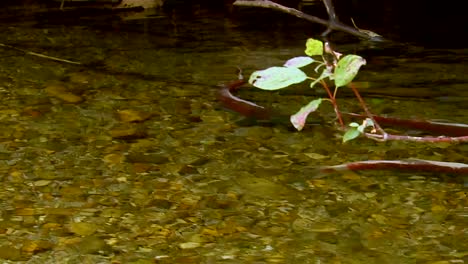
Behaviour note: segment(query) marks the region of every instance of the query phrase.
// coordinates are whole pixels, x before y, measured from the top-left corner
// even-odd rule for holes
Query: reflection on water
[[[410,174],[399,172],[378,172],[339,174],[320,179],[310,178],[315,166],[337,164],[354,160],[419,158],[466,163],[467,145],[425,144],[396,142],[378,143],[362,139],[345,145],[330,125],[311,126],[299,133],[284,125],[241,125],[237,114],[221,109],[215,99],[216,85],[236,78],[236,66],[242,67],[246,73],[282,63],[290,57],[302,55],[307,35],[304,24],[287,19],[249,29],[250,21],[215,13],[203,13],[198,16],[173,18],[163,16],[149,20],[97,25],[44,23],[34,27],[18,24],[2,24],[0,33],[3,43],[56,57],[83,62],[84,67],[59,63],[4,48],[0,57],[0,124],[0,170],[3,183],[0,189],[0,258],[9,261],[27,261],[33,263],[363,263],[466,262],[464,245],[467,201],[461,178],[452,175]],[[336,46],[342,52],[355,52],[364,56],[368,61],[357,81],[369,83],[362,92],[374,111],[400,117],[440,119],[467,123],[466,50],[426,50],[422,47],[380,46],[371,48],[354,44]],[[243,97],[293,112],[319,91],[303,93],[306,89],[299,86],[281,93],[242,91]],[[343,110],[356,111],[355,101],[343,90]],[[331,121],[331,108],[324,107],[322,114]]]

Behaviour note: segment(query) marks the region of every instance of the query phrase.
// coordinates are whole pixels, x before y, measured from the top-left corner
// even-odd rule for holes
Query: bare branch
[[[322,35],[326,35],[328,31],[335,30],[342,31],[363,39],[369,39],[376,40],[373,38],[367,34],[360,31],[354,28],[341,23],[337,19],[333,19],[327,20],[322,19],[318,17],[306,14],[296,9],[287,7],[273,2],[268,0],[251,0],[253,1],[245,0],[236,0],[232,5],[241,6],[247,6],[267,8],[280,11],[289,14],[293,15],[311,22],[321,24],[327,26],[327,31]],[[332,16],[337,18],[333,10],[331,12]]]
[[[336,15],[332,1],[333,0],[323,0],[325,6],[328,14],[329,15],[329,19],[334,21],[338,21],[338,19]]]

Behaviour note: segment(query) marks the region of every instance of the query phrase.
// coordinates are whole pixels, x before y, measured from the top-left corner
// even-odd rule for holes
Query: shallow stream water
[[[0,46],[0,180],[0,258],[6,263],[362,263],[467,263],[467,199],[464,179],[457,175],[388,171],[332,174],[322,178],[313,178],[316,167],[361,160],[413,158],[468,163],[466,144],[389,142],[381,143],[362,138],[342,145],[340,132],[333,127],[333,109],[326,105],[320,111],[319,123],[297,132],[289,125],[244,122],[238,114],[222,109],[216,99],[217,85],[237,79],[236,68],[241,67],[246,75],[256,70],[283,64],[288,58],[303,55],[306,38],[314,36],[304,23],[288,18],[270,23],[257,23],[224,13],[199,10],[189,14],[169,15],[165,13],[143,20],[48,19],[42,16],[26,22],[3,23],[0,27],[0,42],[23,50],[83,63],[76,65],[47,59]],[[368,61],[355,81],[361,86],[362,94],[374,113],[405,118],[440,120],[468,123],[467,49],[426,49],[419,45],[388,45],[343,40],[335,46],[339,52],[360,54]],[[247,88],[239,93],[242,97],[292,114],[309,100],[325,93],[299,86],[279,92],[266,92]],[[343,88],[340,104],[344,111],[360,112],[358,104],[349,91]]]

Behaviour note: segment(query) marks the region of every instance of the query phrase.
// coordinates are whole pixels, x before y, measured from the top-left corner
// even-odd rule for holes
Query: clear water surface
[[[321,32],[303,22],[283,17],[274,22],[262,23],[252,12],[244,16],[201,10],[186,13],[162,14],[145,20],[119,21],[115,19],[38,17],[20,22],[3,23],[0,27],[0,42],[28,51],[80,62],[85,65],[73,65],[26,54],[10,48],[0,47],[0,180],[0,258],[6,263],[375,263],[467,263],[467,198],[462,176],[386,171],[335,174],[319,179],[313,178],[315,167],[360,160],[416,158],[467,163],[467,144],[428,144],[401,142],[377,143],[363,138],[342,145],[339,132],[333,128],[333,111],[327,104],[321,110],[320,125],[311,125],[296,133],[288,124],[246,124],[238,114],[222,109],[216,99],[217,84],[237,79],[236,67],[241,67],[247,75],[256,70],[283,63],[286,59],[303,54],[305,40]],[[368,62],[357,79],[364,97],[375,113],[404,118],[418,118],[468,123],[467,49],[428,49],[420,45],[390,45],[359,43],[342,37],[335,48],[344,53],[356,53],[366,58]],[[299,85],[280,92],[267,92],[246,88],[239,96],[294,114],[304,102],[324,94],[320,90],[312,91]],[[350,92],[343,88],[341,100],[342,110],[360,112]]]

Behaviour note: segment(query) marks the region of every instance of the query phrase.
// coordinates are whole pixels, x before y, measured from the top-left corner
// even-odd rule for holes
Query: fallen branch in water
[[[383,125],[395,125],[411,129],[438,133],[449,136],[429,136],[419,137],[404,135],[395,135],[386,133],[382,134],[364,133],[363,135],[369,138],[381,141],[394,140],[401,140],[423,142],[468,142],[468,125],[455,123],[438,123],[429,121],[417,120],[411,120],[395,118],[384,117],[372,115],[373,119]],[[240,79],[221,86],[218,92],[218,99],[224,107],[248,117],[254,118],[260,120],[271,120],[275,118],[286,116],[275,112],[269,109],[238,97],[232,93],[235,92],[246,83],[244,80]],[[362,115],[351,113],[344,114],[351,117],[366,117]]]
[[[406,160],[375,160],[352,162],[338,165],[319,167],[319,174],[313,178],[319,178],[325,176],[325,174],[342,171],[376,170],[394,170],[417,171],[422,171],[440,173],[447,173],[461,175],[468,175],[468,164],[451,162],[445,162],[428,160],[414,159],[410,159]]]
[[[421,137],[404,135],[397,135],[385,133],[384,134],[364,133],[362,134],[369,139],[373,139],[379,141],[399,140],[403,141],[426,142],[430,142],[434,143],[441,142],[449,142],[447,143],[454,142],[468,142],[468,136],[453,137],[445,136],[425,136]]]
[[[456,137],[448,136],[425,136],[421,137],[405,135],[396,135],[387,133],[380,125],[374,116],[369,110],[364,101],[355,87],[352,82],[348,85],[353,91],[360,104],[364,111],[368,119],[372,120],[373,125],[373,129],[372,133],[365,132],[361,133],[367,138],[379,141],[399,140],[421,142],[468,142],[468,133],[459,132],[458,134],[463,136],[454,136]],[[400,123],[405,123],[408,125],[416,125],[419,129],[423,128],[428,129],[437,128],[441,128],[434,126],[429,122],[424,125],[422,125],[421,121],[417,121],[416,123],[410,122],[412,120],[408,120]],[[456,124],[450,128],[460,128],[460,124]],[[414,129],[417,127],[410,127]]]
[[[232,92],[237,90],[247,82],[242,79],[239,80],[233,81],[227,84],[223,84],[218,91],[218,99],[225,108],[232,110],[241,114],[246,117],[250,117],[254,118],[258,120],[272,120],[272,115],[271,111],[250,101],[244,100],[240,98],[233,95]]]
[[[398,127],[414,129],[422,131],[428,131],[441,134],[448,136],[458,137],[462,137],[468,135],[468,125],[459,123],[451,123],[439,122],[420,120],[413,120],[403,119],[391,117],[385,117],[381,116],[373,115],[373,118],[378,122],[385,125],[389,125]],[[364,118],[367,116],[361,114],[341,112],[344,116],[360,118]]]
[[[318,169],[318,175],[313,178],[320,178],[330,173],[339,171],[380,170],[394,170],[417,171],[423,171],[441,173],[447,173],[461,175],[468,175],[468,165],[461,163],[436,161],[416,159],[408,160],[377,160],[361,161],[329,166],[325,166]],[[410,120],[384,117],[373,115],[373,119],[385,125],[393,125],[402,126],[408,128],[449,134],[452,135],[461,135],[457,137],[416,137],[386,134],[386,140],[405,140],[439,142],[445,142],[468,141],[468,126],[463,124],[438,123],[434,122],[417,120]],[[271,120],[282,115],[275,113],[267,108],[258,105],[252,102],[239,98],[232,94],[246,83],[244,80],[240,79],[221,86],[218,92],[218,98],[223,106],[247,117],[251,117],[261,120]],[[351,113],[345,113],[346,116],[355,117],[366,117],[362,115]],[[375,134],[365,133],[366,137],[373,137],[380,136]]]

